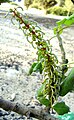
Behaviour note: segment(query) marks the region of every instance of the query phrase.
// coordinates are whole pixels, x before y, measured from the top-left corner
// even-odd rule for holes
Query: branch
[[[0,97],[0,108],[2,108],[7,111],[13,111],[19,114],[20,114],[31,117],[36,118],[40,120],[58,120],[58,119],[53,117],[53,116],[46,112],[42,109],[41,108],[37,108],[33,107],[35,108],[31,107],[17,103],[15,103],[5,100],[4,99]]]

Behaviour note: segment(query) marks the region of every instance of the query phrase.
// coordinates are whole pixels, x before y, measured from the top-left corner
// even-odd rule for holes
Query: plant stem
[[[61,52],[62,57],[61,55],[62,63],[62,75],[64,75],[64,69],[68,68],[67,67],[67,62],[65,51],[63,45],[62,39],[57,31],[57,36],[59,43],[59,45]],[[66,65],[64,65],[65,63]]]
[[[65,63],[66,58],[64,49],[62,41],[62,39],[58,33],[57,32],[57,37],[59,42],[59,46],[61,50],[62,58],[61,56],[62,60],[62,64],[66,64]]]

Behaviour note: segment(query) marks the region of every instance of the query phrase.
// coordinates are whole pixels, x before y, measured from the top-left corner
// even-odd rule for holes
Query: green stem
[[[65,64],[66,58],[66,57],[63,45],[62,40],[62,39],[59,34],[60,33],[57,33],[57,37],[59,42],[59,46],[61,50],[62,58],[61,56],[62,60],[62,64]]]
[[[68,60],[67,62],[65,51],[63,45],[62,39],[59,34],[57,31],[57,36],[59,43],[59,45],[61,52],[62,57],[61,55],[62,63],[62,74],[63,76],[66,70],[67,70],[67,66]],[[66,65],[64,65],[65,63]]]

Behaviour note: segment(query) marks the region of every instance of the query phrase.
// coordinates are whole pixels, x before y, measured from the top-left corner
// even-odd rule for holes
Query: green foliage
[[[40,97],[45,95],[45,89],[46,83],[42,84],[41,86],[37,91],[37,97]]]
[[[37,96],[36,94],[38,101],[39,99],[40,103],[46,106],[49,106],[51,104],[49,100],[48,98],[47,100],[47,94],[45,88],[46,90],[46,83],[45,81],[37,91]],[[47,90],[47,92],[48,92],[48,91]]]
[[[58,27],[59,26],[63,25],[70,26],[73,24],[74,24],[74,14],[72,14],[72,15],[68,17],[63,19],[63,20],[57,22]]]
[[[65,96],[67,93],[72,91],[73,89],[74,91],[74,68],[72,68],[72,69],[65,79],[64,78],[62,85],[61,83],[61,88],[59,94],[60,92],[60,96]]]
[[[53,28],[55,36],[56,35],[58,30],[60,35],[61,34],[62,34],[63,31],[62,26],[63,25],[59,25],[55,27],[54,26],[54,30]]]
[[[73,86],[74,80],[74,67],[72,70],[69,75],[65,78],[65,74],[64,68],[66,68],[67,71],[68,69],[67,64],[68,62],[65,56],[65,52],[62,44],[62,40],[60,36],[64,29],[74,24],[74,14],[68,18],[66,18],[58,22],[57,21],[57,25],[54,29],[54,33],[58,39],[60,48],[62,53],[62,63],[60,64],[57,57],[53,52],[50,43],[51,37],[48,41],[48,39],[43,39],[45,38],[45,34],[43,33],[41,29],[37,24],[36,22],[31,21],[26,18],[24,20],[24,18],[17,10],[17,9],[12,10],[12,9],[9,11],[13,13],[13,17],[19,22],[19,27],[23,32],[26,37],[27,41],[32,45],[34,49],[37,49],[37,54],[38,58],[37,58],[36,62],[33,63],[30,69],[29,74],[32,74],[32,72],[40,71],[40,74],[43,74],[43,82],[40,88],[38,89],[37,94],[36,96],[38,100],[39,100],[41,104],[45,105],[45,106],[53,109],[59,114],[63,114],[69,111],[69,107],[66,106],[64,102],[60,103],[57,102],[55,105],[55,103],[57,100],[59,96],[59,95],[63,96],[72,90],[73,90],[74,84]],[[64,110],[62,111],[60,107],[63,107]],[[64,77],[65,79],[63,80]]]
[[[33,74],[31,73],[34,72],[34,69],[37,64],[35,61],[31,66],[30,70],[29,71],[29,75]]]
[[[12,0],[0,0],[0,4],[6,2],[10,2]]]
[[[40,96],[42,97],[37,97],[37,98],[41,104],[45,105],[47,108],[50,104],[50,103],[48,99],[45,98],[47,97]]]
[[[30,76],[32,73],[32,72],[36,72],[36,71],[40,72],[41,75],[42,73],[42,63],[40,62],[35,63],[37,62],[33,63],[29,71]]]
[[[39,4],[38,3],[34,3],[30,5],[30,8],[35,8],[41,10],[44,8]]]
[[[26,0],[28,1],[25,0],[24,4],[26,5],[24,6],[31,7],[35,7],[39,9],[41,5],[41,8],[45,8],[46,9],[56,4],[57,3],[56,0]]]
[[[65,7],[55,6],[54,7],[48,8],[46,11],[47,14],[51,14],[49,13],[57,15],[66,16],[68,13],[67,9]]]
[[[64,103],[66,102],[60,102],[56,103],[53,107],[53,109],[60,115],[62,115],[69,112],[70,111],[69,107]]]
[[[24,0],[24,4],[28,9],[28,7],[32,8],[43,9],[41,10],[45,9],[47,15],[48,14],[54,14],[63,16],[72,15],[74,12],[73,4],[72,4],[71,0]]]
[[[56,35],[58,31],[59,35],[62,34],[63,30],[68,27],[72,25],[73,23],[74,25],[74,14],[72,14],[72,15],[66,18],[64,18],[64,19],[57,22],[56,21],[57,26],[55,27],[54,27],[53,31],[54,29],[54,34]]]
[[[28,8],[33,2],[33,0],[24,0],[24,5]]]

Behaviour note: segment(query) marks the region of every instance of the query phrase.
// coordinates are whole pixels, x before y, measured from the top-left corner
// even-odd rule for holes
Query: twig
[[[42,109],[40,108],[35,108],[34,106],[34,108],[24,105],[18,104],[20,103],[15,103],[5,100],[4,99],[0,97],[0,108],[2,108],[7,111],[13,111],[19,114],[25,115],[25,116],[29,115],[31,117],[36,118],[40,120],[58,120],[58,119],[46,112]]]

